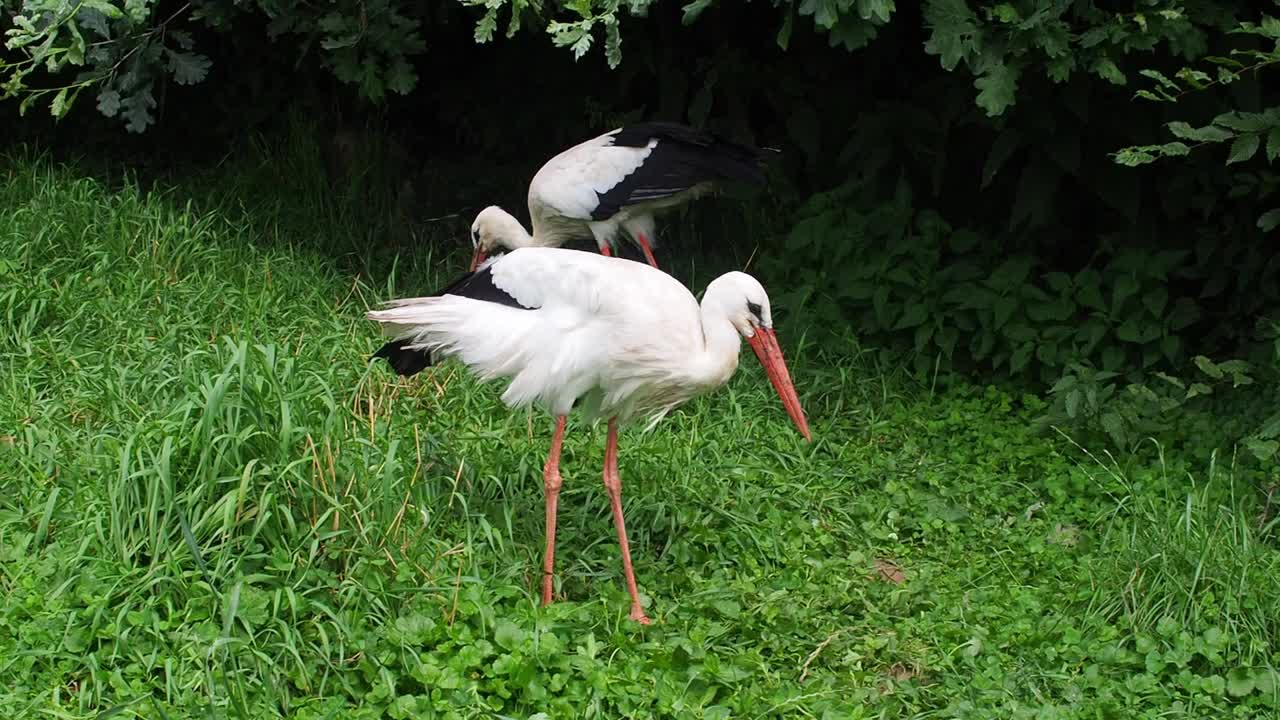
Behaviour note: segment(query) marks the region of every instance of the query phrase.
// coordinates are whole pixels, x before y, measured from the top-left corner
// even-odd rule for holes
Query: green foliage
[[[1275,410],[1280,379],[1280,341],[1271,361],[1260,366],[1238,359],[1215,361],[1201,355],[1193,358],[1195,373],[1182,378],[1159,371],[1144,379],[1132,383],[1116,372],[1100,371],[1086,365],[1073,363],[1050,390],[1051,406],[1038,424],[1063,426],[1086,443],[1106,438],[1119,453],[1135,452],[1140,444],[1150,439],[1174,443],[1179,438],[1194,438],[1195,450],[1237,449],[1244,451],[1244,466],[1274,467],[1280,447],[1280,413]],[[1227,424],[1215,419],[1214,409],[1230,407],[1234,418]]]
[[[1123,148],[1113,155],[1115,162],[1128,166],[1144,165],[1164,158],[1185,157],[1195,148],[1229,143],[1224,164],[1244,163],[1256,157],[1264,157],[1268,165],[1280,158],[1280,105],[1253,112],[1234,110],[1220,113],[1205,126],[1195,127],[1181,120],[1166,123],[1167,130],[1180,140],[1156,145],[1136,145]],[[1220,89],[1244,78],[1256,76],[1280,62],[1280,20],[1264,14],[1259,22],[1241,21],[1231,34],[1257,37],[1263,42],[1263,48],[1231,49],[1229,56],[1204,56],[1205,71],[1184,65],[1172,78],[1157,70],[1144,70],[1140,73],[1155,82],[1150,88],[1137,91],[1137,97],[1154,102],[1175,104],[1189,94]],[[1257,226],[1267,234],[1280,225],[1280,207],[1263,213],[1257,220]],[[1273,195],[1279,184],[1274,174],[1266,173],[1264,183],[1256,189],[1263,198]],[[1242,195],[1255,189],[1246,180],[1236,185]]]
[[[1171,2],[1153,2],[1137,13],[1108,12],[1094,4],[1060,2],[1044,3],[1017,2],[983,3],[976,10],[962,0],[929,0],[925,5],[925,21],[931,32],[925,51],[938,56],[943,67],[951,71],[963,62],[975,76],[976,102],[989,116],[1000,116],[1015,103],[1020,78],[1027,72],[1038,72],[1055,84],[1065,83],[1075,73],[1084,72],[1110,83],[1124,85],[1128,79],[1117,63],[1122,56],[1166,44],[1172,53],[1193,53],[1204,44],[1204,27],[1217,21],[1220,8]]]
[[[922,16],[929,35],[924,51],[938,56],[942,67],[951,72],[964,64],[973,75],[977,103],[990,117],[1004,114],[1016,101],[1021,77],[1035,72],[1057,84],[1065,83],[1076,73],[1084,73],[1121,86],[1129,80],[1117,62],[1132,52],[1146,52],[1164,44],[1171,53],[1188,57],[1203,52],[1206,31],[1222,29],[1230,10],[1213,3],[1151,2],[1140,12],[1112,12],[1091,3],[1014,1],[971,4],[962,0],[927,0]],[[865,47],[893,17],[897,6],[890,0],[772,0],[783,16],[776,42],[786,50],[797,18],[812,18],[814,29],[827,35],[831,46],[853,51]],[[574,19],[548,21],[547,32],[557,46],[570,48],[577,59],[591,50],[596,31],[602,28],[605,38],[605,56],[611,68],[621,63],[620,21],[624,7],[630,15],[646,15],[655,4],[654,0],[581,0],[563,5]],[[521,16],[532,8],[526,0],[463,0],[465,4],[486,8],[475,29],[478,42],[492,39],[504,7],[509,13],[508,38],[521,27]],[[690,25],[717,3],[713,0],[694,0],[684,5],[683,24]]]
[[[896,9],[895,0],[770,0],[783,17],[775,42],[784,50],[788,47],[796,18],[811,18],[814,29],[827,35],[831,46],[853,51],[863,47],[876,37],[878,29],[889,22]],[[630,16],[645,16],[657,0],[576,0],[561,4],[571,19],[550,19],[546,21],[546,32],[556,46],[570,49],[576,60],[590,52],[598,31],[604,34],[604,54],[609,67],[618,68],[622,58],[622,40],[620,29],[623,8]],[[500,21],[500,13],[505,9],[509,14],[506,35],[510,39],[522,26],[522,16],[541,6],[526,0],[460,0],[464,5],[483,7],[486,11],[477,21],[474,34],[477,42],[491,41]],[[683,5],[682,25],[691,26],[711,7],[722,4],[714,0],[692,0]]]
[[[194,31],[203,27],[231,33],[239,16],[255,11],[271,19],[267,29],[272,38],[296,37],[304,49],[318,44],[322,61],[341,81],[356,86],[363,97],[379,101],[389,92],[407,94],[416,86],[417,74],[407,58],[425,49],[417,19],[408,16],[396,0],[343,1],[321,7],[303,3],[266,0],[231,5],[213,0],[197,0],[172,11],[161,8],[154,0],[33,0],[0,6],[0,18],[13,26],[5,30],[7,57],[0,56],[0,99],[20,98],[19,109],[24,114],[34,103],[47,101],[53,117],[65,117],[82,91],[95,92],[98,112],[109,118],[119,118],[130,132],[141,133],[155,122],[158,100],[167,81],[190,86],[206,80],[212,61],[195,46]]]
[[[1227,165],[1250,160],[1264,147],[1266,162],[1273,162],[1280,154],[1280,106],[1259,112],[1231,111],[1217,115],[1207,126],[1195,127],[1181,121],[1170,122],[1166,126],[1172,135],[1195,145],[1189,146],[1182,142],[1174,142],[1153,146],[1136,146],[1122,149],[1115,154],[1116,163],[1134,167],[1152,162],[1162,157],[1184,157],[1195,147],[1231,142],[1226,161]]]
[[[122,117],[128,128],[139,132],[152,123],[165,81],[186,85],[202,82],[210,71],[210,58],[194,39],[204,33],[243,33],[246,26],[264,20],[270,39],[294,42],[301,61],[309,55],[367,100],[381,101],[390,93],[409,94],[418,82],[412,58],[425,51],[427,36],[451,30],[450,13],[457,9],[475,20],[473,40],[490,43],[500,31],[509,39],[523,29],[543,30],[553,43],[581,59],[599,44],[610,69],[621,64],[624,16],[646,16],[657,7],[655,0],[584,0],[547,4],[525,0],[463,0],[436,10],[402,0],[341,0],[323,5],[273,0],[229,4],[210,0],[195,0],[172,12],[159,9],[153,0],[35,0],[6,6],[8,57],[0,62],[5,98],[21,98],[21,110],[46,100],[53,115],[61,118],[86,88],[97,95],[98,109],[107,117]],[[929,0],[923,4],[924,48],[948,72],[963,68],[973,76],[974,101],[990,118],[1006,115],[1028,84],[1043,80],[1060,87],[1081,74],[1115,86],[1128,83],[1127,55],[1161,50],[1171,56],[1196,61],[1206,53],[1212,37],[1230,31],[1265,38],[1275,31],[1275,21],[1265,16],[1259,21],[1228,4],[1157,0],[1134,12],[1114,12],[1089,3],[1015,1],[970,3],[960,0]],[[798,26],[824,37],[832,48],[863,50],[899,15],[895,0],[770,0],[778,18],[777,46],[788,49]],[[1192,69],[1178,74],[1175,82],[1150,69],[1142,73],[1159,81],[1158,87],[1138,94],[1166,100],[1181,81],[1196,88],[1226,81]],[[694,0],[681,4],[683,25],[693,26],[714,7],[723,22],[731,22],[737,6],[712,0]],[[1225,75],[1236,77],[1271,62],[1264,51],[1243,51],[1220,59]],[[1180,152],[1177,144],[1163,144],[1125,154],[1127,161]],[[657,57],[657,51],[646,48],[641,65]],[[1236,57],[1255,62],[1247,68]]]
[[[47,100],[53,117],[64,117],[84,89],[96,90],[98,110],[107,117],[119,117],[131,132],[141,132],[154,122],[156,84],[167,77],[184,86],[203,81],[209,69],[209,59],[193,50],[192,35],[172,26],[178,15],[158,16],[154,1],[116,2],[105,0],[32,0],[8,17],[13,26],[5,31],[5,48],[19,59],[0,63],[4,99],[22,97],[19,110],[24,113],[36,101]],[[57,81],[52,85],[29,87],[33,75],[43,71],[54,77],[77,71],[71,82]]]
[[[313,44],[319,45],[321,61],[339,80],[355,87],[361,97],[375,101],[382,101],[388,93],[407,95],[416,87],[419,77],[409,58],[426,50],[422,22],[411,5],[397,0],[341,0],[319,6],[287,0],[256,0],[257,10],[272,20],[267,28],[272,37],[293,36],[306,48]],[[197,11],[197,17],[212,19],[212,8],[222,4],[209,1],[210,11]],[[220,24],[215,27],[229,29],[228,25]]]
[[[798,288],[796,301],[812,298],[821,322],[837,327],[849,324],[870,343],[914,355],[917,370],[928,371],[935,367],[977,369],[1053,381],[1069,363],[1089,360],[1110,373],[1179,365],[1187,356],[1192,329],[1201,325],[1203,296],[1170,296],[1172,279],[1224,271],[1213,252],[1197,263],[1189,251],[1124,248],[1071,273],[1047,267],[1030,252],[1009,254],[1007,242],[996,236],[952,226],[932,210],[915,208],[908,188],[901,184],[892,199],[880,199],[871,187],[856,182],[814,197],[801,208],[793,229],[782,243],[783,253],[761,261],[771,276]],[[1270,268],[1268,278],[1280,278],[1280,268]],[[808,270],[826,265],[831,270]]]

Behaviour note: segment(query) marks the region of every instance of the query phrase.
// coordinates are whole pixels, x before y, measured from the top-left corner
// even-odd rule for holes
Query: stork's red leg
[[[559,463],[562,447],[562,442],[566,424],[566,416],[557,416],[556,426],[547,460],[544,466],[544,486],[546,506],[545,524],[546,528],[546,544],[542,583],[542,605],[549,605],[552,600],[555,541],[558,497],[562,482],[559,470]]]
[[[621,502],[621,482],[617,467],[617,430],[616,417],[609,421],[603,476],[604,484],[608,493],[621,549],[626,582],[632,601],[630,618],[642,624],[650,624],[650,619],[645,615],[639,600],[637,587],[634,577]]]
[[[638,233],[636,238],[649,264],[654,268],[658,268],[658,265],[652,251],[649,243],[643,233]]]
[[[607,245],[600,246],[600,250],[601,254],[607,257],[612,257],[612,251],[609,245],[605,244]]]

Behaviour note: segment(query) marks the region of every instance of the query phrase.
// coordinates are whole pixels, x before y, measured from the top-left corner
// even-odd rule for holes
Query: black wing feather
[[[765,180],[763,168],[767,151],[725,140],[713,134],[675,123],[649,122],[624,127],[613,135],[613,145],[628,147],[646,147],[653,138],[659,141],[642,165],[604,193],[598,193],[598,203],[592,214],[592,220],[606,220],[626,206],[673,196],[705,182],[739,182],[761,186]]]
[[[473,272],[466,273],[442,289],[431,295],[433,297],[452,295],[528,310],[537,309],[519,303],[515,298],[495,285],[493,281],[491,269],[498,258],[495,259]],[[403,376],[412,376],[431,366],[434,362],[428,349],[407,349],[405,340],[395,340],[385,344],[373,354],[372,359],[385,358],[396,373]]]
[[[415,375],[434,363],[429,350],[423,349],[409,349],[405,347],[407,341],[397,340],[386,343],[372,355],[372,359],[384,358],[397,374],[406,377]]]

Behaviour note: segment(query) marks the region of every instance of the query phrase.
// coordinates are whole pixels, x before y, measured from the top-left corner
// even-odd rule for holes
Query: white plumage
[[[703,314],[690,292],[670,276],[649,267],[579,251],[529,247],[494,259],[485,265],[495,287],[511,296],[520,307],[455,295],[394,301],[388,309],[369,313],[372,319],[391,325],[390,333],[409,341],[408,348],[425,348],[458,358],[483,379],[512,378],[502,400],[514,408],[534,403],[556,415],[567,415],[581,397],[589,417],[618,417],[623,424],[642,414],[658,419],[674,405],[724,382],[736,368],[740,337],[727,317],[712,317],[709,335],[705,334]],[[767,308],[764,291],[750,276],[735,272],[709,287],[710,307],[722,308],[721,292],[751,293]]]
[[[652,122],[623,127],[571,147],[547,161],[534,176],[527,191],[532,230],[530,234],[513,216],[495,205],[480,211],[472,225],[473,269],[491,252],[524,247],[556,247],[575,239],[594,238],[601,253],[609,256],[611,244],[621,235],[628,237],[641,249],[649,263],[657,267],[651,248],[656,244],[654,214],[682,204],[711,191],[720,184],[734,181],[757,184],[764,182],[762,167],[765,151],[727,141],[683,125]]]
[[[701,304],[676,279],[645,265],[574,250],[526,247],[495,258],[435,296],[397,300],[368,314],[394,339],[378,351],[400,374],[411,375],[431,364],[431,353],[458,358],[483,379],[510,378],[502,400],[513,408],[536,403],[559,418],[545,472],[548,501],[548,544],[543,602],[549,602],[555,499],[560,485],[558,462],[565,417],[575,406],[590,418],[610,418],[605,478],[613,503],[629,588],[633,596],[632,618],[647,622],[636,594],[621,514],[620,485],[616,471],[616,425],[647,416],[651,426],[677,405],[723,384],[736,370],[742,337],[749,340],[797,428],[808,438],[809,430],[776,339],[767,294],[754,277],[731,271],[709,283]]]

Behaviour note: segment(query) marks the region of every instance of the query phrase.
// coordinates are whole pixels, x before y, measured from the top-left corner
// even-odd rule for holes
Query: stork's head
[[[771,329],[773,325],[770,302],[764,287],[752,276],[741,272],[730,272],[716,279],[708,289],[709,296],[713,285],[724,289],[713,294],[720,298],[726,314],[733,325],[744,338],[750,339],[759,328]]]
[[[742,337],[746,338],[761,363],[793,422],[808,441],[811,437],[805,416],[792,382],[774,330],[769,299],[762,285],[750,275],[740,272],[730,272],[715,279],[707,288],[703,302],[704,307],[710,306],[724,315]]]
[[[473,272],[488,255],[503,248],[514,249],[520,246],[520,239],[527,235],[517,219],[498,206],[490,206],[483,209],[476,217],[471,228],[471,238],[474,250],[471,268]]]

